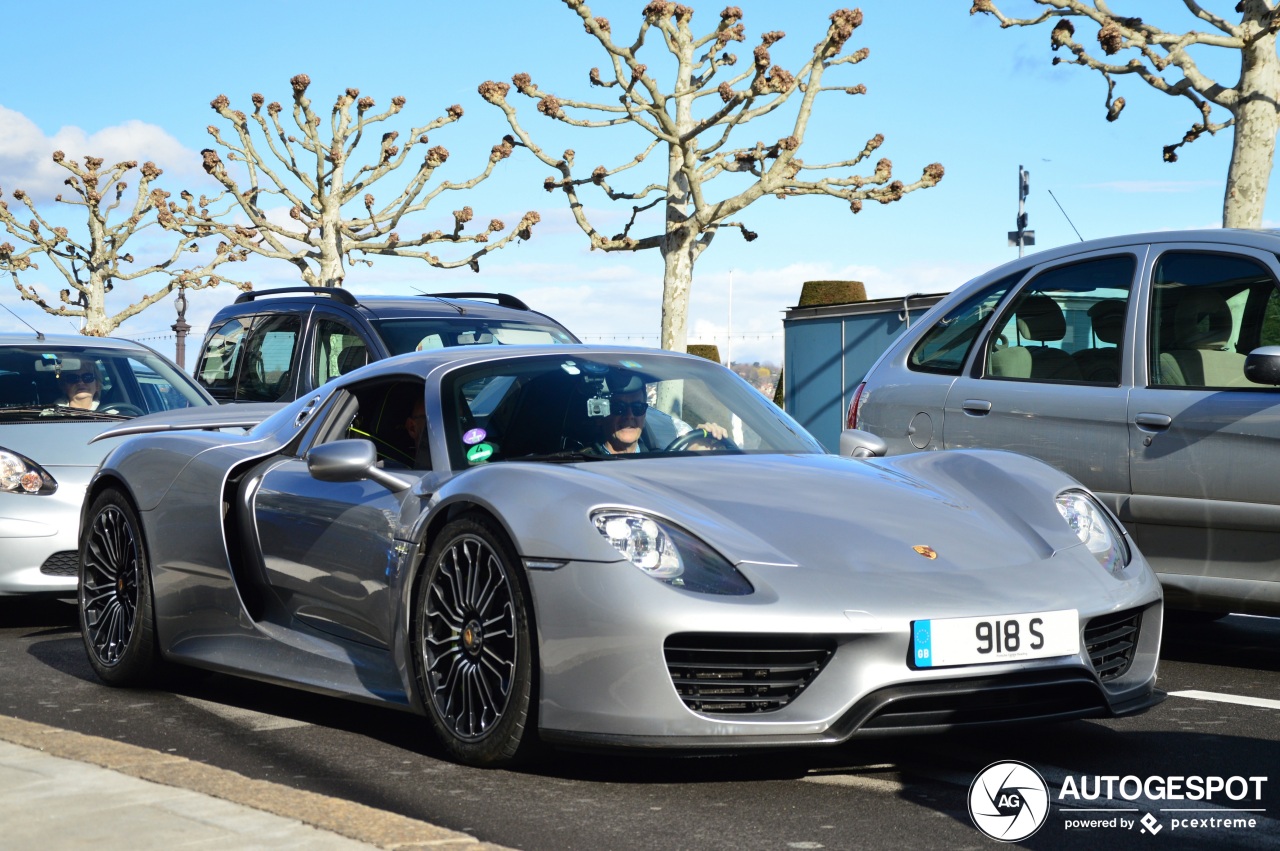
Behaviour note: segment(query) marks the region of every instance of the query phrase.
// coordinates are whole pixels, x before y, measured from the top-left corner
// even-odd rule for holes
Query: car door
[[[264,578],[288,615],[326,633],[380,647],[389,647],[393,634],[391,589],[399,561],[401,520],[406,500],[417,500],[410,487],[396,491],[374,481],[321,481],[310,474],[304,452],[310,447],[305,442],[297,454],[282,454],[265,463],[249,500]],[[423,382],[418,378],[353,385],[329,405],[310,445],[355,437],[372,441],[378,448],[379,464],[401,469],[408,480],[422,473],[392,460],[389,447],[404,439],[405,420],[412,416],[413,398],[423,399]]]
[[[348,321],[338,314],[318,308],[314,311],[309,336],[310,340],[309,369],[303,371],[299,393],[321,386],[334,378],[347,373],[368,363],[371,357],[376,355],[377,348]]]
[[[945,404],[943,438],[945,448],[999,448],[1034,456],[1076,477],[1115,508],[1130,492],[1126,414],[1132,364],[1130,293],[1146,246],[1134,246],[1082,256],[1037,268],[1014,296],[1005,302],[999,317],[991,324],[970,368],[952,384]]]
[[[991,282],[981,285],[974,292],[932,319],[928,327],[917,333],[917,338],[894,351],[887,362],[879,364],[867,377],[867,385],[856,397],[846,422],[848,426],[864,429],[884,439],[889,455],[942,447],[942,425],[944,405],[952,383],[963,371],[984,329],[990,322],[1000,303],[1026,274],[1024,269]]]
[[[1142,308],[1145,317],[1140,380],[1130,399],[1128,413],[1133,492],[1127,515],[1134,523],[1139,545],[1156,568],[1172,595],[1186,590],[1242,600],[1257,592],[1239,587],[1241,581],[1280,583],[1280,424],[1280,389],[1250,383],[1241,372],[1246,354],[1258,346],[1280,344],[1280,268],[1274,255],[1237,246],[1207,252],[1203,246],[1168,244],[1153,247]]]

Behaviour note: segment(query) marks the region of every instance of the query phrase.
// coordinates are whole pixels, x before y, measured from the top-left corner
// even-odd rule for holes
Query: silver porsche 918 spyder
[[[337,379],[273,413],[245,434],[218,427],[245,418],[232,405],[137,419],[103,435],[134,434],[113,449],[88,487],[81,528],[80,621],[89,659],[100,678],[113,686],[152,682],[174,662],[422,713],[451,756],[472,765],[503,765],[523,758],[539,742],[575,747],[630,746],[688,751],[833,744],[861,735],[939,730],[980,723],[1114,716],[1153,705],[1163,610],[1160,586],[1116,519],[1073,479],[1034,459],[999,451],[956,451],[878,458],[871,436],[848,432],[849,458],[827,454],[809,434],[729,370],[700,358],[647,349],[561,345],[424,352],[382,360]]]

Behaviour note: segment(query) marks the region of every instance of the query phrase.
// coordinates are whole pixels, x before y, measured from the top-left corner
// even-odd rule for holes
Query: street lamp
[[[178,295],[175,301],[175,305],[177,312],[177,322],[171,326],[176,335],[175,361],[181,370],[185,371],[185,340],[191,328],[184,318],[188,305],[185,295],[185,286],[180,284],[178,288]]]

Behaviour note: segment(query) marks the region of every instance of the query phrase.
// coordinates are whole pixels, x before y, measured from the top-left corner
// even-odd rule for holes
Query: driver
[[[96,365],[92,360],[68,360],[63,361],[58,377],[59,386],[62,392],[62,397],[55,401],[54,405],[87,410],[98,410],[101,391],[101,384]]]
[[[643,431],[648,407],[643,384],[638,378],[633,378],[624,388],[609,395],[610,413],[601,419],[600,439],[592,448],[599,453],[607,455],[639,453],[646,450],[642,448]]]
[[[608,395],[609,415],[600,418],[598,441],[587,451],[602,455],[635,454],[650,451],[644,434],[645,418],[649,408],[645,385],[638,375],[625,375],[621,380],[613,379],[610,383],[617,387]],[[727,430],[715,423],[702,423],[697,427],[701,434],[686,448],[697,451],[718,448],[721,440],[727,439]]]

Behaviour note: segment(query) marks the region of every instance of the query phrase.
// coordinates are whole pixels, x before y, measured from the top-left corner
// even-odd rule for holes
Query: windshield
[[[508,460],[567,461],[611,460],[720,454],[823,453],[822,447],[795,422],[744,381],[718,365],[702,360],[655,353],[574,357],[543,355],[509,359],[456,369],[442,379],[441,396],[445,418],[445,433],[454,469]]]
[[[211,404],[190,379],[166,360],[145,349],[114,349],[91,345],[35,344],[0,348],[0,422],[73,420],[87,418],[115,419],[133,417],[174,409]]]
[[[567,331],[555,326],[460,316],[454,317],[413,318],[376,320],[372,322],[392,355],[465,345],[488,344],[516,345],[568,344],[577,342]]]

